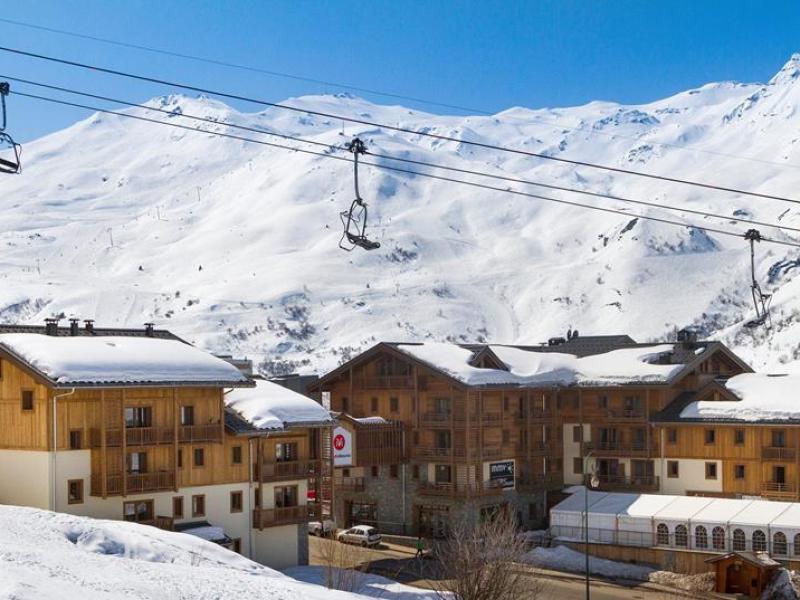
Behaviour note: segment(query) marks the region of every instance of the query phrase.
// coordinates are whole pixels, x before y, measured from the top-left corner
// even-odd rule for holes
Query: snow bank
[[[575,572],[585,572],[585,555],[565,546],[559,546],[552,548],[536,548],[525,554],[522,561],[541,568],[553,570]],[[620,579],[642,581],[647,581],[654,569],[648,567],[617,562],[590,556],[589,569],[591,574],[612,579]]]
[[[369,573],[357,572],[352,579],[348,577],[343,579],[353,582],[354,592],[362,597],[373,598],[379,598],[395,600],[438,600],[439,596],[434,591],[407,586],[381,576]],[[326,568],[319,566],[303,566],[286,569],[284,573],[300,581],[322,586],[326,584]]]
[[[725,385],[740,401],[699,401],[691,403],[681,412],[680,418],[727,419],[754,421],[766,419],[773,420],[790,420],[800,418],[800,406],[797,402],[795,395],[800,387],[800,374],[769,374],[747,373],[731,377]]]
[[[283,429],[289,426],[314,423],[333,423],[334,421],[329,412],[313,399],[271,382],[263,380],[256,380],[254,388],[237,388],[225,395],[225,404],[258,429],[267,430]]]
[[[123,597],[141,600],[162,600],[166,598],[189,600],[232,598],[239,600],[358,600],[366,596],[342,592],[333,592],[299,581],[200,538],[127,522],[98,520],[22,507],[0,506],[0,600],[7,600],[118,600]],[[427,600],[423,594],[413,600]]]
[[[180,341],[144,337],[98,336],[61,337],[24,333],[0,334],[0,346],[29,364],[58,384],[70,385],[114,383],[128,383],[151,384],[174,382],[187,384],[200,383],[213,383],[238,384],[247,382],[247,378],[232,365],[212,355]]]
[[[398,349],[469,385],[569,385],[573,384],[592,385],[613,385],[631,383],[666,383],[682,369],[683,364],[655,364],[658,358],[673,351],[671,343],[644,348],[626,348],[581,358],[566,353],[540,352],[504,346],[489,346],[509,370],[474,367],[469,364],[474,352],[455,344],[427,342],[422,344],[398,344]]]

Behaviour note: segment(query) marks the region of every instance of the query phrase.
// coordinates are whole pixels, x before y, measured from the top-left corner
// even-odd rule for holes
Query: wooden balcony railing
[[[607,420],[620,421],[642,421],[646,420],[646,413],[640,409],[609,409],[604,411]]]
[[[125,435],[125,442],[127,446],[140,446],[166,444],[172,444],[174,440],[174,427],[130,427],[124,429]],[[222,442],[222,431],[219,424],[208,424],[206,425],[184,426],[178,427],[178,439],[181,443],[204,442]],[[120,447],[122,443],[122,429],[118,428],[106,429],[106,447]],[[90,432],[90,442],[92,447],[97,448],[102,447],[102,431],[98,428],[92,428]]]
[[[761,452],[762,459],[766,460],[785,461],[794,461],[796,456],[796,451],[794,448],[780,447],[762,447]]]
[[[653,454],[658,451],[657,440],[653,439],[648,442],[632,442],[610,441],[584,442],[584,447],[586,451],[591,450],[597,453],[608,455],[630,455]]]
[[[128,495],[150,492],[172,490],[175,486],[175,473],[171,471],[159,471],[148,473],[109,474],[107,477],[106,495],[123,495],[123,476],[126,481],[125,485]],[[102,475],[91,475],[91,496],[102,496]]]
[[[483,485],[476,484],[431,482],[424,481],[418,484],[417,492],[421,495],[432,496],[456,496],[460,497],[468,495],[496,495],[502,493],[503,488],[498,486],[492,485],[488,482]]]
[[[539,441],[533,441],[528,443],[520,442],[515,445],[515,453],[519,456],[526,456],[529,454],[532,456],[541,456],[548,455],[551,450],[551,445],[549,442]]]
[[[475,459],[478,455],[478,450],[471,447],[468,453],[465,447],[440,447],[418,446],[413,448],[414,458],[441,458],[443,459],[452,457],[463,460],[468,458],[467,453],[470,459]]]
[[[366,376],[356,380],[356,384],[365,389],[414,389],[414,380],[412,376]]]
[[[317,476],[321,471],[321,466],[319,461],[302,460],[296,461],[287,461],[283,462],[267,461],[262,463],[260,471],[261,481],[266,482],[309,478]],[[259,476],[259,470],[256,464],[254,470],[255,479],[258,480]]]
[[[431,411],[423,413],[420,417],[420,421],[421,425],[429,427],[449,427],[454,424],[457,427],[464,427],[467,422],[467,412],[457,410],[453,412],[447,411]],[[477,413],[469,413],[469,422],[472,424],[478,424],[478,417]]]
[[[546,474],[528,474],[517,477],[515,484],[516,488],[520,491],[535,491],[556,488],[563,486],[563,475],[559,473],[548,473]]]
[[[640,491],[657,491],[659,488],[659,476],[642,476],[638,477],[634,476],[602,475],[598,475],[599,487],[602,490],[611,490],[628,489]]]
[[[299,506],[268,509],[257,509],[253,510],[253,527],[260,529],[266,527],[305,523],[309,521],[309,508],[305,505]]]
[[[334,481],[335,488],[343,491],[356,492],[363,492],[365,489],[365,481],[363,477],[343,477]]]
[[[764,482],[762,485],[762,495],[781,497],[794,496],[797,492],[797,487],[795,483],[775,482]]]

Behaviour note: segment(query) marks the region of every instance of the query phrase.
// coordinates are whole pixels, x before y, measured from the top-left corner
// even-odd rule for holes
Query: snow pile
[[[469,385],[610,385],[632,383],[666,383],[683,368],[684,364],[653,364],[663,355],[672,352],[673,347],[670,343],[643,348],[628,348],[580,358],[566,353],[545,352],[495,345],[489,347],[507,366],[508,370],[475,367],[469,364],[474,352],[455,344],[428,342],[420,344],[398,344],[398,349]]]
[[[535,548],[524,555],[523,561],[538,567],[545,569],[580,573],[585,571],[585,555],[565,546],[557,546],[553,548]],[[589,569],[591,574],[611,579],[616,579],[638,581],[647,581],[654,569],[645,566],[622,563],[590,556]]]
[[[293,425],[333,423],[334,421],[328,410],[312,399],[282,386],[265,380],[255,380],[255,387],[235,389],[225,395],[225,404],[258,429],[267,430],[284,429]]]
[[[40,334],[18,333],[0,334],[0,347],[15,355],[58,384],[69,385],[116,383],[142,383],[147,384],[173,382],[186,384],[199,383],[224,383],[228,385],[246,383],[247,379],[240,371],[230,364],[201,350],[180,341],[146,337],[100,336],[57,337]]]
[[[709,572],[692,575],[667,571],[655,571],[649,575],[649,581],[662,585],[672,587],[691,592],[712,592],[715,588],[715,573]]]
[[[408,586],[375,574],[360,572],[356,572],[350,576],[340,577],[343,581],[352,582],[353,591],[362,597],[371,598],[378,598],[396,600],[441,600],[440,596],[434,591]],[[319,566],[302,566],[286,569],[284,573],[300,581],[322,586],[326,585],[326,568]],[[445,593],[443,597],[447,598],[449,594]]]
[[[235,598],[241,600],[359,600],[366,596],[342,592],[334,592],[302,582],[251,561],[212,543],[193,536],[163,531],[152,527],[123,522],[98,520],[20,507],[0,506],[0,600],[37,600],[55,598],[62,600],[118,600],[122,598],[134,598],[138,600]],[[434,597],[421,594],[414,600],[428,600]],[[382,585],[376,582],[373,590]]]
[[[800,374],[771,374],[747,373],[732,377],[725,384],[727,389],[740,399],[740,401],[699,401],[690,403],[680,414],[681,418],[696,418],[753,421],[760,420],[789,420],[800,419],[800,408],[795,395],[800,387]]]

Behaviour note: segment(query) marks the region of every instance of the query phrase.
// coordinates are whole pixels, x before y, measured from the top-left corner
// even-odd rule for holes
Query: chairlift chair
[[[6,157],[0,154],[0,173],[7,174],[17,174],[21,173],[21,146],[14,141],[9,134],[0,131],[0,153],[10,150],[10,156]]]
[[[366,235],[366,230],[368,213],[367,205],[360,196],[358,184],[358,154],[365,154],[366,150],[364,142],[358,138],[354,138],[347,148],[354,156],[354,181],[355,197],[349,209],[341,212],[340,216],[343,226],[343,234],[339,244],[340,248],[348,252],[359,246],[368,251],[380,248],[380,243],[369,239]]]
[[[772,324],[769,309],[771,303],[772,295],[763,293],[756,278],[755,272],[754,243],[762,240],[759,230],[751,229],[745,232],[744,237],[750,244],[751,272],[751,293],[756,314],[755,318],[745,322],[744,327],[750,329],[754,329],[763,326],[770,330]]]

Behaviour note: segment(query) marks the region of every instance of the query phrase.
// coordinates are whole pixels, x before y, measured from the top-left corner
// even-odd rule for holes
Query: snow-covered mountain
[[[757,248],[757,271],[763,286],[773,293],[773,331],[747,330],[741,325],[753,315],[749,289],[749,251],[745,240],[365,167],[360,181],[380,250],[345,253],[337,248],[341,227],[339,213],[353,200],[351,164],[100,113],[24,147],[24,174],[0,179],[0,320],[37,323],[54,313],[96,319],[100,325],[138,325],[151,320],[209,349],[254,358],[263,372],[326,369],[378,340],[444,340],[536,343],[575,327],[583,333],[628,333],[640,341],[665,338],[677,327],[698,324],[708,336],[725,340],[756,366],[774,368],[800,359],[799,251],[791,247],[762,244]],[[437,116],[397,106],[381,106],[348,95],[302,97],[286,101],[295,106],[586,161],[800,198],[800,55],[795,55],[768,84],[714,83],[648,104],[628,106],[603,101],[564,109],[513,108],[492,116]],[[332,144],[360,135],[373,151],[763,221],[800,228],[800,206],[600,171],[275,109],[243,114],[213,99],[170,96],[150,101],[175,113],[154,117],[195,127],[180,112],[276,131]],[[500,186],[744,231],[745,225],[500,182]],[[761,228],[763,234],[787,240],[785,232]],[[154,118],[153,112],[131,108],[132,113]],[[237,134],[223,125],[202,125]]]

